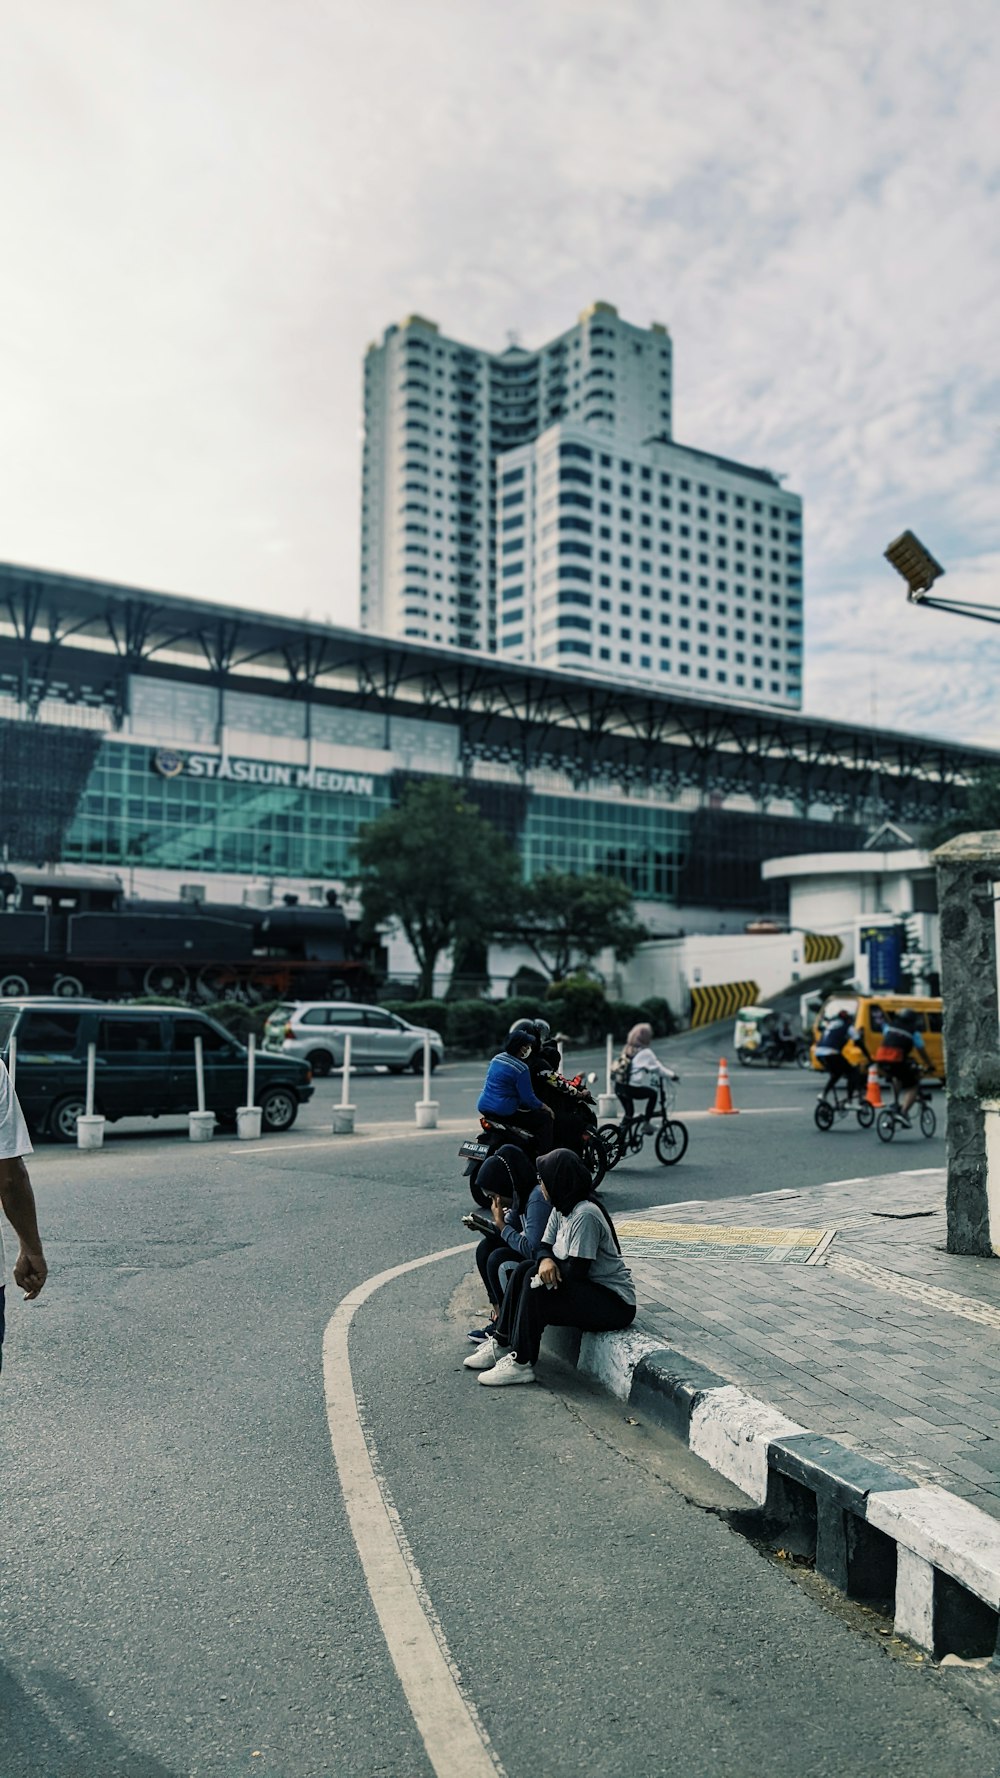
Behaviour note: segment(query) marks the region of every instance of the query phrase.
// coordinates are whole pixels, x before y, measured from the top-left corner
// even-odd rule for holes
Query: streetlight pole
[[[909,602],[994,624],[1000,623],[1000,608],[980,604],[970,601],[929,596],[929,588],[947,571],[935,559],[912,531],[907,530],[891,543],[884,552],[885,556],[907,584],[907,597]]]

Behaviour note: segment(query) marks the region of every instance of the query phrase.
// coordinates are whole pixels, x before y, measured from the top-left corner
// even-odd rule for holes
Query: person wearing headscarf
[[[636,1294],[611,1218],[593,1192],[592,1181],[585,1165],[568,1149],[555,1149],[537,1161],[538,1174],[550,1211],[536,1261],[525,1261],[508,1280],[493,1332],[464,1362],[466,1367],[480,1372],[479,1381],[493,1387],[534,1382],[541,1339],[546,1325],[568,1326],[595,1333],[628,1327],[636,1315]]]
[[[490,1201],[494,1231],[483,1237],[476,1250],[476,1263],[491,1306],[491,1318],[485,1328],[470,1331],[469,1337],[478,1343],[492,1334],[506,1280],[504,1269],[514,1269],[521,1261],[534,1259],[548,1219],[550,1207],[539,1184],[534,1161],[516,1145],[504,1145],[482,1162],[476,1181]]]
[[[658,1077],[663,1076],[674,1081],[678,1079],[677,1074],[660,1061],[651,1047],[653,1034],[650,1023],[640,1022],[633,1026],[628,1035],[623,1055],[628,1063],[628,1079],[615,1088],[629,1120],[636,1115],[635,1104],[640,1098],[644,1104],[645,1133],[650,1134],[653,1128],[650,1117],[658,1096]]]

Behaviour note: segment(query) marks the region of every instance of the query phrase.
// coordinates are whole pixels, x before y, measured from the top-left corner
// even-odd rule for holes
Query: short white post
[[[350,1100],[351,1046],[351,1033],[347,1032],[344,1039],[344,1051],[342,1073],[342,1091],[340,1104],[333,1108],[332,1134],[350,1134],[354,1133],[355,1106]]]
[[[247,1078],[246,1104],[237,1108],[237,1135],[240,1140],[260,1139],[261,1131],[261,1108],[255,1104],[255,1079],[256,1035],[252,1032],[248,1035]]]
[[[196,1035],[194,1039],[194,1050],[196,1082],[197,1109],[189,1113],[189,1139],[194,1142],[206,1142],[212,1139],[215,1121],[214,1112],[206,1111],[205,1104],[205,1093],[203,1047],[201,1035]]]
[[[104,1116],[94,1115],[96,1058],[96,1043],[90,1042],[87,1047],[87,1061],[85,1099],[85,1112],[77,1119],[77,1144],[79,1149],[97,1149],[102,1147],[105,1123]]]
[[[439,1107],[439,1102],[431,1100],[430,1094],[431,1084],[431,1042],[429,1034],[425,1033],[423,1040],[423,1099],[416,1103],[415,1110],[417,1128],[433,1129],[437,1126]]]
[[[9,1043],[7,1069],[12,1091],[14,1091],[16,1086],[17,1051],[17,1038],[16,1032],[11,1035]]]
[[[618,1115],[620,1108],[617,1098],[612,1089],[613,1047],[613,1035],[609,1032],[606,1037],[606,1080],[605,1091],[599,1095],[598,1104],[598,1117],[603,1118],[610,1118]]]

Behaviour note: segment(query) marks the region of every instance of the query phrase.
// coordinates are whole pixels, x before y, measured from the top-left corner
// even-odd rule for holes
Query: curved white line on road
[[[382,1286],[411,1271],[472,1249],[468,1242],[380,1272],[346,1295],[325,1329],[323,1344],[324,1384],[329,1431],[350,1524],[385,1641],[434,1772],[440,1778],[503,1778],[502,1770],[472,1703],[467,1697],[380,1470],[374,1442],[364,1426],[353,1383],[348,1346],[349,1328],[358,1309]]]

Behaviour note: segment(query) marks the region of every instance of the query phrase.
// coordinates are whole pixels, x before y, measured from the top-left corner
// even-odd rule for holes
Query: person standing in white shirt
[[[24,1291],[27,1301],[37,1298],[46,1281],[47,1267],[38,1230],[35,1200],[25,1160],[33,1151],[25,1122],[4,1063],[0,1059],[0,1205],[19,1239],[19,1249],[13,1270],[14,1282]],[[4,1329],[4,1287],[0,1282],[0,1361]],[[0,1278],[6,1277],[6,1264],[0,1231]]]

